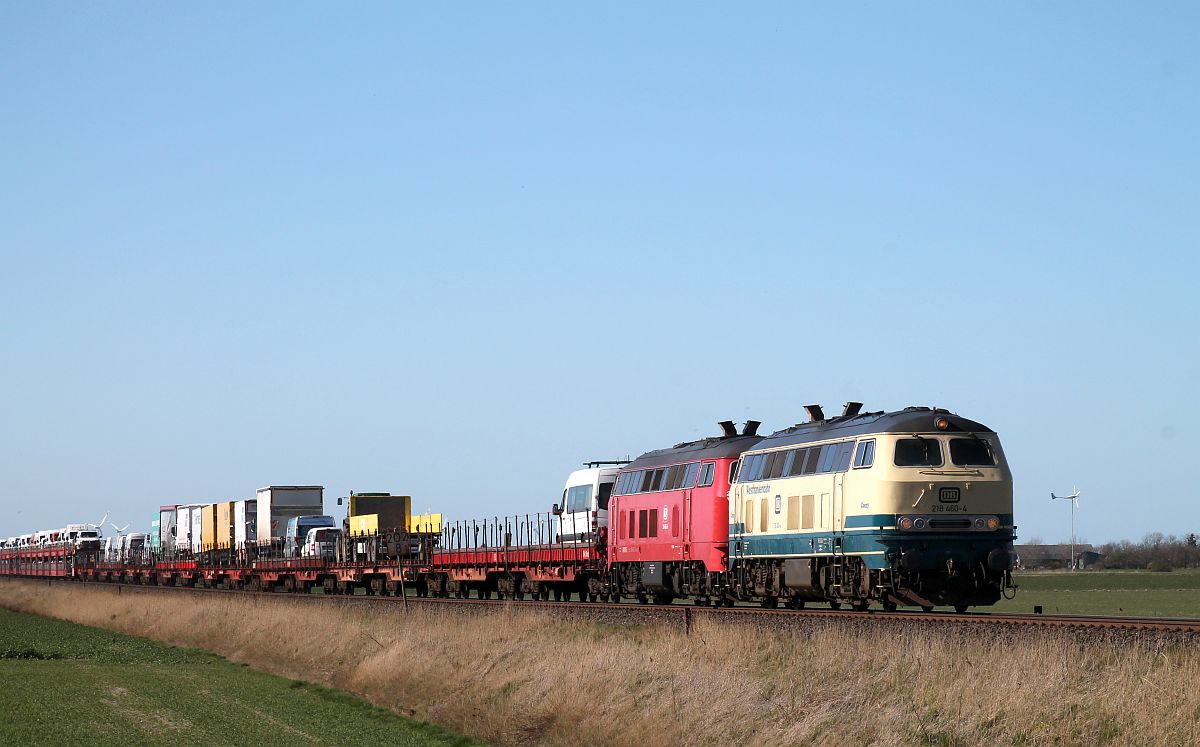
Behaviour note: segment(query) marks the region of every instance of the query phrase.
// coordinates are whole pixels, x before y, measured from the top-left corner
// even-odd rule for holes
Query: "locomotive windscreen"
[[[897,440],[894,460],[895,466],[941,466],[943,462],[939,440],[934,439],[915,437],[913,438]]]

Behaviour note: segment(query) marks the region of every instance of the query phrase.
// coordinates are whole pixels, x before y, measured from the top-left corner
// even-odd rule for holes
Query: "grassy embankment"
[[[454,745],[470,743],[435,727],[406,719],[373,706],[345,692],[281,678],[239,666],[206,652],[170,647],[161,643],[65,622],[0,609],[0,744],[226,745],[362,744]]]
[[[689,636],[674,626],[606,626],[586,621],[554,619],[518,606],[479,617],[416,609],[410,614],[317,606],[284,597],[255,601],[223,595],[116,594],[109,588],[0,582],[0,599],[7,605],[205,649],[289,677],[303,677],[360,694],[379,705],[496,743],[652,745],[699,744],[779,745],[826,742],[889,745],[1195,744],[1200,737],[1200,691],[1182,684],[1200,681],[1200,650],[1191,647],[1095,641],[1087,635],[1031,631],[1012,640],[973,630],[922,628],[860,633],[833,622],[800,632],[770,632],[698,621]]]
[[[1170,572],[1128,571],[1080,571],[1026,572],[1018,574],[1015,579],[1020,588],[1014,600],[1003,600],[992,609],[1002,612],[1031,612],[1034,605],[1042,605],[1045,613],[1179,617],[1200,618],[1200,570],[1179,570]]]

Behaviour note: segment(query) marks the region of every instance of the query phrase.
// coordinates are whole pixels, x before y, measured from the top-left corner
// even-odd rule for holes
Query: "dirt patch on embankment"
[[[294,599],[215,594],[118,593],[111,587],[0,580],[0,606],[207,650],[272,673],[350,690],[381,706],[496,744],[707,744],[778,745],[834,740],[851,744],[1197,744],[1200,709],[1200,651],[1185,645],[1096,643],[1052,632],[1002,642],[973,631],[939,635],[928,630],[848,632],[833,623],[806,631],[770,631],[698,621],[688,635],[677,626],[609,626],[583,620],[557,619],[518,607],[490,614],[465,616],[429,609],[337,608]]]

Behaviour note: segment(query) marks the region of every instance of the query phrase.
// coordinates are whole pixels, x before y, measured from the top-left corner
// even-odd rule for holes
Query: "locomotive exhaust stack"
[[[821,406],[817,404],[811,404],[803,406],[809,417],[809,422],[819,422],[825,419]]]
[[[757,435],[757,431],[762,421],[748,420],[743,428],[742,435],[747,436],[752,436]]]
[[[733,421],[727,421],[721,421],[717,424],[722,428],[723,433],[723,437],[728,438],[736,437],[738,433]]]
[[[846,403],[845,404],[842,416],[844,418],[849,418],[857,416],[861,411],[864,403],[851,401]]]

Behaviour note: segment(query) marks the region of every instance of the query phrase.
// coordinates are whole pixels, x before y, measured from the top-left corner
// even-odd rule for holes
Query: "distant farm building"
[[[1041,545],[1030,545],[1018,545],[1014,549],[1019,558],[1019,567],[1026,569],[1052,569],[1069,568],[1071,564],[1071,544]],[[1075,568],[1080,569],[1092,567],[1098,564],[1104,556],[1096,551],[1091,544],[1077,544],[1075,548]]]

